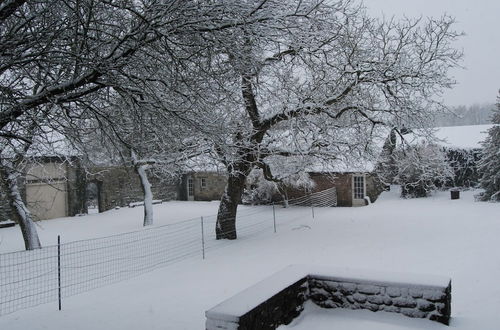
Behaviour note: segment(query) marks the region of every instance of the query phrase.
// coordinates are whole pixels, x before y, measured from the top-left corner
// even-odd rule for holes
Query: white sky
[[[500,0],[362,0],[371,15],[379,16],[383,13],[387,16],[400,16],[404,15],[408,17],[427,16],[439,17],[446,13],[455,18],[457,22],[455,30],[465,32],[466,36],[457,42],[456,46],[465,52],[462,65],[466,66],[464,70],[456,70],[451,73],[458,83],[455,87],[444,94],[444,100],[447,105],[470,105],[476,103],[495,103],[500,87]]]

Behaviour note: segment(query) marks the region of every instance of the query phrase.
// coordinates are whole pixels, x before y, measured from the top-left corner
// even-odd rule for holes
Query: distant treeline
[[[435,127],[452,126],[473,125],[490,124],[495,104],[475,104],[470,106],[458,106],[450,108],[451,112],[450,113],[442,114],[436,116]]]

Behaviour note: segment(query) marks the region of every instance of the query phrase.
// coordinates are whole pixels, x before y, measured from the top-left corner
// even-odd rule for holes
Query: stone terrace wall
[[[240,330],[251,330],[255,329],[262,330],[273,330],[283,324],[288,324],[294,319],[299,316],[303,309],[303,305],[308,298],[307,287],[308,287],[307,278],[303,278],[274,295],[236,320],[232,319],[216,318],[207,318],[206,329],[229,330],[237,329]]]
[[[387,282],[381,281],[380,273],[373,275],[373,281],[362,275],[351,278],[344,276],[338,277],[321,274],[315,275],[297,268],[289,267],[248,289],[227,300],[206,312],[206,330],[267,330],[276,329],[279,325],[288,324],[301,313],[305,301],[310,300],[321,307],[329,308],[367,309],[375,312],[380,311],[399,313],[412,318],[425,318],[448,325],[451,313],[451,281],[445,278],[435,277],[421,279],[421,284],[417,281],[418,277],[407,276],[407,282],[400,280],[391,280],[391,273],[387,274]]]
[[[310,278],[309,282],[310,298],[313,302],[321,307],[327,308],[367,309],[374,312],[380,311],[400,313],[409,317],[418,318],[425,318],[443,323],[448,325],[451,309],[451,284],[444,288],[425,286],[413,286],[397,284],[371,283],[358,283],[354,281],[323,279]]]

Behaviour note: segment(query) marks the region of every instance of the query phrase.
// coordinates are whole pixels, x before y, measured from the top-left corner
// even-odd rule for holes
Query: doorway
[[[86,203],[87,213],[89,214],[93,214],[100,213],[101,211],[99,205],[99,199],[100,191],[98,182],[93,181],[86,184]]]
[[[194,201],[194,180],[192,177],[188,177],[187,180],[187,200],[190,201]]]

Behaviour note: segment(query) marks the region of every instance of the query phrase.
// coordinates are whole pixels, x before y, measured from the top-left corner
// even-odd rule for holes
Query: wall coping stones
[[[239,318],[276,294],[304,278],[308,276],[306,268],[298,267],[294,266],[289,266],[239,293],[217,305],[205,313],[206,317],[234,322],[239,320]]]
[[[365,308],[370,309],[368,305],[373,299],[368,300],[363,295],[369,296],[378,295],[383,296],[384,300],[391,299],[390,306],[395,301],[396,305],[417,306],[416,300],[419,300],[418,307],[423,307],[421,300],[428,298],[431,302],[443,299],[448,302],[445,312],[437,315],[439,308],[435,310],[426,305],[424,309],[433,310],[426,314],[419,311],[413,313],[391,306],[385,311],[395,311],[411,317],[426,317],[447,324],[450,316],[451,286],[451,279],[447,277],[431,275],[388,272],[360,269],[310,265],[291,265],[226,300],[205,312],[207,318],[206,329],[251,329],[247,327],[238,326],[239,320],[248,319],[249,314],[259,313],[259,306],[269,305],[268,301],[282,294],[289,288],[301,282],[305,282],[308,286],[305,299],[310,299],[323,307],[338,307],[349,308],[351,297],[355,296],[353,304],[362,304],[354,308]],[[331,298],[321,288],[316,286],[319,282],[327,286],[337,286],[340,293],[343,289],[345,297],[344,302],[332,303]],[[389,288],[393,292],[397,291],[394,300],[389,292]],[[412,301],[404,302],[402,296],[407,297]],[[325,304],[314,299],[329,300]],[[325,291],[337,291],[335,287]],[[301,310],[303,306],[295,306],[297,310]],[[296,304],[301,304],[302,299],[298,299]],[[271,325],[265,329],[275,329]],[[315,291],[311,297],[310,289]],[[347,291],[344,286],[352,288]],[[317,297],[321,294],[325,297]],[[367,306],[362,306],[366,302]]]

